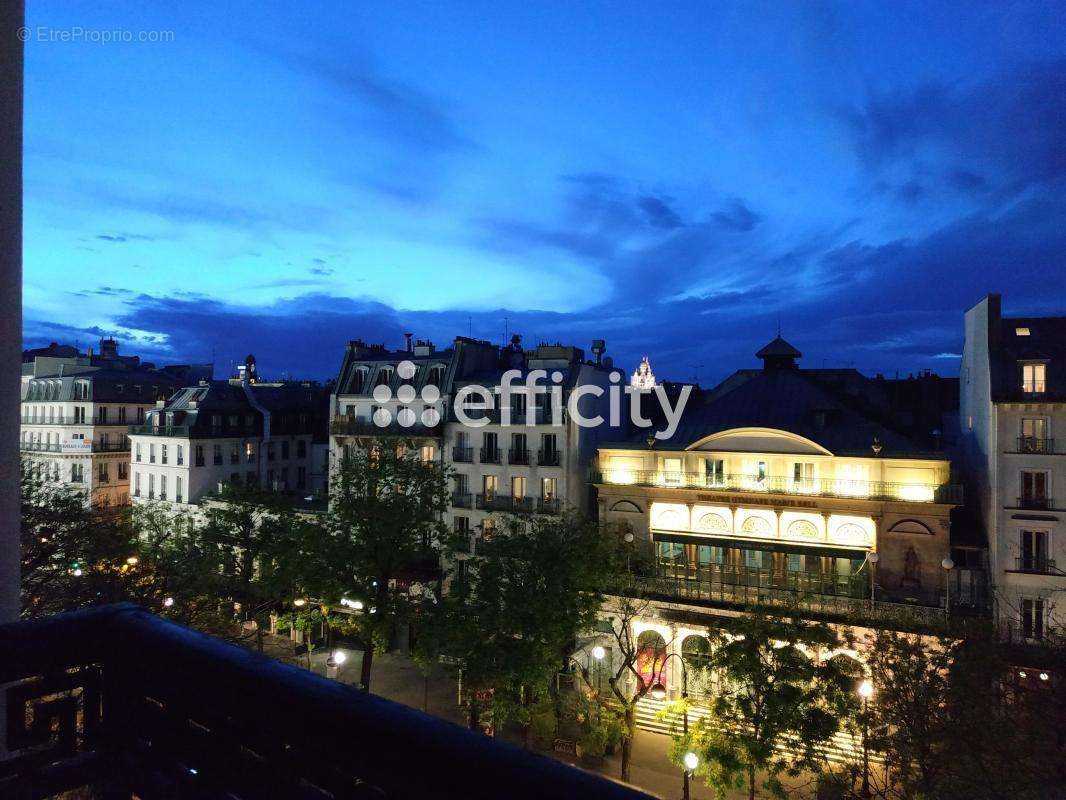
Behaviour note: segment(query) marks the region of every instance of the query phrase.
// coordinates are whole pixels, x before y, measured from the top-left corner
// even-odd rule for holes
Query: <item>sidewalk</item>
[[[443,665],[435,666],[429,676],[428,686],[421,669],[408,657],[392,653],[375,653],[370,687],[374,694],[432,714],[465,727],[466,717],[463,708],[459,705],[457,676],[454,670]],[[638,730],[633,743],[630,783],[640,789],[665,800],[676,800],[682,796],[682,773],[668,760],[669,736]],[[329,652],[323,649],[311,654],[312,671],[330,678],[354,685],[358,684],[361,664],[361,651],[339,646],[336,651],[343,659],[343,663],[332,669],[324,665]],[[264,653],[306,669],[306,656],[293,657],[293,644],[286,636],[265,636]],[[607,757],[601,768],[593,769],[578,764],[575,757],[563,753],[543,752],[548,755],[575,766],[617,780],[620,773],[620,756]],[[698,780],[692,779],[690,789],[691,800],[713,800],[714,792]],[[739,792],[727,798],[746,798],[746,792]]]

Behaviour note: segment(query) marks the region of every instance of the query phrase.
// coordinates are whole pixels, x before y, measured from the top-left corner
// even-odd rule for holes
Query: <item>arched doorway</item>
[[[637,670],[645,687],[651,687],[658,683],[667,684],[665,665],[667,654],[666,641],[657,631],[649,629],[640,633],[637,639]]]

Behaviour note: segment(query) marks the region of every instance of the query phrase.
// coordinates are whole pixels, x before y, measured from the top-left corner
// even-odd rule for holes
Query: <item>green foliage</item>
[[[764,771],[768,777],[763,787],[775,795],[782,795],[780,777],[817,769],[821,760],[817,748],[831,738],[856,707],[855,690],[860,674],[857,663],[843,656],[826,661],[808,656],[841,647],[841,638],[825,624],[806,622],[794,616],[773,616],[754,610],[736,620],[730,628],[712,633],[713,650],[708,664],[722,679],[710,704],[710,716],[690,724],[689,739],[675,743],[676,764],[689,748],[700,756],[699,774],[720,794],[747,785],[750,798],[756,796],[755,773]]]
[[[139,560],[136,538],[125,509],[89,508],[83,493],[41,477],[29,460],[24,460],[20,474],[22,609],[23,616],[45,615],[86,606],[119,601],[136,595],[142,576],[137,564],[127,563],[131,557]]]
[[[465,561],[465,568],[459,569],[458,553],[450,552],[450,587],[434,617],[437,632],[434,636],[444,650],[462,663],[464,684],[472,691],[492,691],[494,720],[499,728],[503,719],[524,722],[522,710],[529,702],[531,696],[548,689],[578,633],[592,626],[604,596],[595,590],[607,580],[604,540],[599,526],[574,514],[555,517],[507,518],[489,539],[479,543],[477,557]]]

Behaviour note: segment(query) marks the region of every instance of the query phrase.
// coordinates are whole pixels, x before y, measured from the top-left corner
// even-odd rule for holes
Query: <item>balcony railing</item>
[[[1017,508],[1043,510],[1054,508],[1053,498],[1043,495],[1024,495],[1017,498]]]
[[[560,498],[538,498],[537,505],[537,509],[538,513],[547,514],[559,514],[562,508],[562,504]]]
[[[553,424],[551,408],[534,407],[531,415],[524,409],[518,410],[512,409],[507,423],[508,427],[520,427],[529,425],[531,418],[534,425],[546,425]],[[468,420],[475,421],[484,419],[490,424],[499,425],[504,423],[503,416],[500,409],[488,409],[484,410],[464,409],[463,412]],[[460,421],[457,408],[452,408],[448,413],[448,422],[464,423],[465,419]],[[561,412],[560,417],[561,418],[565,412]]]
[[[452,447],[452,461],[459,463],[471,463],[473,460],[473,447]]]
[[[500,449],[496,448],[483,447],[480,449],[479,458],[481,463],[492,463],[499,464],[501,460]]]
[[[599,483],[708,490],[715,491],[737,491],[879,500],[892,500],[962,504],[962,486],[951,484],[941,485],[837,479],[797,479],[780,476],[765,476],[738,474],[710,476],[700,472],[676,472],[610,469],[594,474],[593,480]]]
[[[538,464],[541,466],[560,466],[560,454],[558,450],[542,450],[538,450]]]
[[[549,796],[613,800],[649,800],[648,796],[616,783],[312,673],[175,625],[130,605],[116,605],[0,626],[0,679],[6,698],[7,725],[0,728],[0,797],[45,798],[92,786],[92,796],[160,798],[355,798],[370,797],[485,800],[502,797],[536,800]],[[416,751],[418,768],[410,768]]]
[[[1051,559],[1044,556],[1021,556],[1015,558],[1015,571],[1019,572],[1039,574],[1049,574],[1066,575],[1063,571],[1057,568],[1055,559]]]
[[[127,452],[131,449],[128,440],[123,442],[32,442],[20,441],[20,450],[32,452],[44,452],[74,454],[110,452]]]
[[[531,497],[518,497],[496,494],[490,495],[478,494],[476,498],[476,507],[481,510],[498,511],[520,513],[529,513],[533,511],[534,503]]]
[[[20,419],[21,424],[32,425],[73,425],[96,426],[125,426],[129,424],[127,420],[114,417],[85,416],[80,418],[74,415],[65,415],[43,416],[36,417],[23,415]]]
[[[528,465],[530,462],[530,453],[528,449],[515,449],[513,448],[508,450],[508,463],[515,465]]]
[[[330,425],[330,433],[336,435],[379,437],[405,437],[420,438],[424,437],[439,438],[442,433],[442,424],[429,426],[424,424],[420,418],[414,420],[413,424],[405,426],[395,419],[385,426],[379,425],[371,419],[363,418],[353,415],[339,415],[333,419]]]
[[[169,437],[180,437],[187,438],[190,434],[190,426],[186,424],[180,425],[157,425],[142,424],[128,426],[129,435],[155,435]]]
[[[474,506],[473,495],[466,492],[454,492],[451,497],[451,505],[456,508],[472,509]]]
[[[1017,442],[1017,448],[1016,452],[1022,453],[1045,454],[1050,454],[1055,452],[1055,440],[1050,438],[1022,437],[1018,437]]]

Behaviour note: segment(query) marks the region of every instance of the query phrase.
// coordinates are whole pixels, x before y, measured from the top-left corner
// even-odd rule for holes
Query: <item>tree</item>
[[[375,440],[353,446],[347,456],[336,463],[331,484],[331,505],[324,524],[324,533],[314,549],[304,554],[304,573],[307,590],[326,603],[336,605],[345,597],[364,604],[362,610],[352,618],[352,625],[363,645],[360,685],[369,692],[374,651],[386,647],[398,621],[410,617],[414,603],[404,584],[438,568],[437,546],[446,530],[441,518],[449,503],[448,472],[439,464],[422,460],[411,442]]]
[[[41,476],[32,462],[24,459],[20,474],[21,528],[21,576],[22,612],[26,617],[50,614],[86,606],[117,601],[129,597],[137,577],[138,556],[136,539],[125,509],[88,507],[84,494]]]
[[[509,720],[521,721],[529,734],[529,712],[534,696],[548,688],[579,633],[593,626],[604,597],[599,591],[609,566],[602,529],[577,514],[557,516],[509,517],[478,545],[476,558],[460,561],[456,539],[447,553],[451,569],[448,591],[433,618],[439,635],[430,635],[427,640],[459,660],[468,692],[469,725],[478,727],[483,698],[491,696],[494,723],[497,728]]]
[[[719,686],[710,704],[708,716],[691,725],[688,741],[675,743],[675,758],[691,749],[700,756],[699,774],[721,794],[731,788],[747,787],[749,799],[756,797],[756,773],[764,771],[769,775],[764,786],[778,797],[785,793],[779,777],[817,768],[820,758],[818,749],[838,731],[843,721],[856,710],[855,691],[861,673],[857,663],[847,658],[821,659],[822,654],[842,646],[841,637],[825,624],[804,621],[795,615],[775,616],[752,609],[727,628],[711,631],[712,648],[708,665],[719,676]]]

